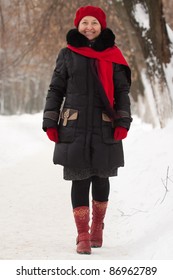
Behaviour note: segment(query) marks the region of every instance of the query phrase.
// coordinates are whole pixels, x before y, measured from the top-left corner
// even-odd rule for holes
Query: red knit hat
[[[81,7],[77,10],[76,15],[74,20],[74,24],[77,28],[79,24],[79,23],[83,17],[88,16],[92,16],[96,18],[99,22],[101,25],[102,29],[105,29],[106,27],[106,16],[104,12],[101,8],[94,6],[85,6]]]

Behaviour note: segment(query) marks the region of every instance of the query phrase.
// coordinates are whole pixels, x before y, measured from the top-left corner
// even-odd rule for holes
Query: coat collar
[[[115,36],[112,31],[111,29],[107,28],[103,30],[100,34],[94,41],[95,42],[91,42],[82,34],[75,28],[76,29],[72,29],[67,33],[66,37],[67,43],[75,47],[90,47],[95,50],[98,51],[102,51],[110,47],[113,47],[115,44]]]

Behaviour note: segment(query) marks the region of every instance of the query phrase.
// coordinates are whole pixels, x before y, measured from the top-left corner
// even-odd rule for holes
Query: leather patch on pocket
[[[102,113],[102,120],[106,122],[112,122],[112,121],[108,116],[106,113]]]
[[[63,110],[62,110],[60,118],[63,119],[63,124],[61,125],[66,126],[68,122],[68,121],[72,120],[76,120],[78,117],[78,110],[73,109],[69,108],[63,108]]]

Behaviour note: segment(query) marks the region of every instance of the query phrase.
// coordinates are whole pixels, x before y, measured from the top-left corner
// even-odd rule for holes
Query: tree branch
[[[168,177],[169,173],[169,165],[167,168],[166,178],[164,183],[164,180],[161,178],[162,183],[165,188],[165,193],[162,200],[161,200],[160,204],[162,204],[164,201],[169,190],[168,189],[168,180],[170,180],[169,175]]]

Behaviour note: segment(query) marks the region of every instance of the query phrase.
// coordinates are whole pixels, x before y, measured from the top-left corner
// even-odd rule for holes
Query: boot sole
[[[102,247],[102,241],[97,241],[93,240],[92,242],[91,240],[91,248],[98,248]]]
[[[92,253],[90,252],[85,251],[83,252],[79,252],[77,251],[78,254],[83,254],[90,255]]]

